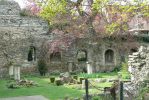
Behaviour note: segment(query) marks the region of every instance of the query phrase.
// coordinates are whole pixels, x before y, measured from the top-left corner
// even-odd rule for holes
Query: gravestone
[[[73,66],[73,62],[68,62],[68,71],[71,72],[72,72]]]
[[[16,80],[20,80],[20,67],[19,66],[15,66],[14,69],[14,79]]]
[[[93,72],[93,68],[91,64],[91,62],[87,62],[87,72],[88,74],[92,74]]]
[[[9,74],[10,76],[14,75],[14,68],[15,67],[11,66],[9,68]]]

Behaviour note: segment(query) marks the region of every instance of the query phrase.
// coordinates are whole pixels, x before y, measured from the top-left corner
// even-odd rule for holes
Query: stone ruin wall
[[[149,79],[149,47],[141,46],[138,51],[139,52],[136,52],[131,55],[129,55],[129,60],[128,62],[129,70],[131,74],[131,80],[134,84],[135,83],[141,82],[147,79]]]
[[[128,48],[129,50],[123,50],[123,53],[121,49],[125,49],[124,48],[120,48],[119,45],[125,46],[126,45],[122,43],[122,44],[117,43],[117,41],[105,39],[100,40],[95,43],[90,43],[89,39],[85,38],[87,39],[79,39],[73,44],[71,46],[68,51],[62,52],[62,61],[59,62],[64,62],[63,65],[64,65],[66,70],[68,71],[69,68],[68,67],[71,62],[72,64],[72,70],[74,71],[78,71],[76,70],[82,71],[83,68],[86,68],[87,70],[87,62],[89,62],[93,69],[93,72],[103,72],[107,71],[108,72],[114,70],[115,67],[121,67],[118,65],[120,65],[122,58],[123,55],[123,58],[126,58],[128,53],[129,52],[130,48]],[[105,52],[110,49],[114,52],[113,63],[108,63],[108,65],[105,61]],[[77,57],[78,51],[79,51],[82,50],[86,51],[87,55],[87,60],[85,61],[78,61]],[[54,67],[54,63],[52,61],[52,63]]]
[[[140,46],[140,47],[137,52],[132,53],[132,55],[129,55],[128,64],[129,68],[128,69],[131,75],[131,82],[125,83],[124,86],[124,90],[127,90],[124,93],[128,94],[124,96],[127,96],[125,97],[130,96],[129,98],[133,98],[139,95],[139,91],[144,87],[149,86],[149,46]],[[130,100],[132,99],[127,99]]]
[[[18,4],[14,1],[0,0],[0,68],[2,68],[8,62],[5,57],[4,54],[4,52],[10,56],[11,56],[9,60],[12,60],[13,62],[20,66],[25,67],[30,66],[34,66],[32,62],[28,62],[27,59],[30,46],[34,46],[35,47],[37,52],[37,56],[39,56],[39,50],[42,42],[46,40],[47,38],[46,33],[47,35],[48,29],[48,23],[45,21],[39,18],[28,16],[20,16],[21,10]],[[3,71],[4,72],[5,69],[0,69],[0,73],[1,75]]]
[[[0,0],[0,32],[1,34],[5,34],[6,40],[5,41],[6,43],[10,42],[12,45],[11,46],[7,44],[6,49],[11,51],[8,51],[10,55],[12,55],[15,61],[23,67],[32,65],[31,64],[31,63],[27,61],[28,52],[30,46],[34,46],[36,48],[37,52],[37,56],[39,56],[39,50],[42,42],[46,40],[51,40],[52,38],[51,39],[52,36],[47,35],[48,30],[48,26],[47,22],[38,18],[26,16],[20,16],[21,11],[18,4],[16,2],[12,1],[6,1],[4,0],[3,3]],[[116,66],[120,64],[121,60],[121,56],[120,51],[117,46],[122,45],[120,44],[119,44],[115,41],[108,41],[103,39],[103,42],[99,41],[96,43],[91,44],[88,40],[89,39],[85,39],[83,40],[80,39],[75,41],[77,41],[77,43],[75,42],[69,50],[70,51],[62,52],[62,54],[60,62],[50,62],[49,66],[49,70],[53,70],[57,69],[61,70],[68,71],[68,66],[69,62],[73,62],[73,70],[80,69],[82,69],[82,67],[87,67],[86,62],[78,62],[76,57],[79,50],[86,50],[87,52],[87,61],[89,61],[93,67],[93,71],[95,72],[112,71]],[[106,50],[107,50],[111,48],[114,52],[114,64],[108,65],[105,64],[105,57],[104,55]],[[6,58],[5,60],[3,56],[0,56],[0,67],[2,67],[6,62]],[[8,34],[12,35],[12,39],[15,43],[11,43],[11,41],[7,40],[8,36],[6,35]],[[125,52],[124,56],[125,54],[127,57],[128,52]],[[0,55],[2,55],[2,53],[0,50]],[[4,44],[1,41],[0,44]],[[29,69],[24,68],[27,70]]]

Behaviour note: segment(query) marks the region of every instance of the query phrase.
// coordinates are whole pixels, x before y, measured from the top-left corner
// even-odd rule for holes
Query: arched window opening
[[[114,63],[114,54],[113,50],[110,49],[106,51],[105,54],[105,63]]]
[[[55,62],[61,61],[61,53],[59,52],[54,53],[50,54],[50,61]]]
[[[28,54],[28,61],[36,61],[36,48],[34,46],[30,46]]]
[[[87,52],[84,50],[79,50],[77,54],[77,60],[80,61],[87,61]]]

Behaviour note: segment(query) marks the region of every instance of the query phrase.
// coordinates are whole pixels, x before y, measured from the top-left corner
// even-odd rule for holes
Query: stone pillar
[[[68,62],[68,71],[71,72],[73,71],[73,62]]]
[[[20,80],[20,67],[14,67],[14,79],[16,80]]]
[[[11,66],[9,68],[9,74],[10,76],[14,75],[14,68],[15,67]]]
[[[91,64],[91,62],[87,62],[87,72],[88,74],[92,74],[93,72],[93,68]]]

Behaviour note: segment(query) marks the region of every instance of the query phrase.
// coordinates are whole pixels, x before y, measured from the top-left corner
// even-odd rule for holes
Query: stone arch
[[[85,50],[78,50],[77,55],[77,60],[80,61],[85,61],[86,63],[87,59],[87,51]]]
[[[28,61],[36,61],[36,48],[34,46],[30,46],[28,53]]]
[[[107,49],[109,50],[106,50],[104,55],[105,57],[105,64],[112,63],[114,63],[114,51],[111,49]]]

